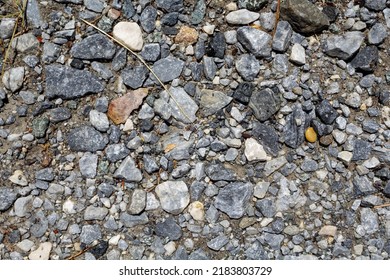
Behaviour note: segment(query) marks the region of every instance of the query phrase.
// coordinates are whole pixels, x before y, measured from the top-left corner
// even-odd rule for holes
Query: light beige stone
[[[135,51],[140,51],[142,48],[144,43],[142,35],[142,31],[140,27],[137,23],[131,22],[119,22],[114,26],[113,31],[113,37],[123,43],[132,50]]]

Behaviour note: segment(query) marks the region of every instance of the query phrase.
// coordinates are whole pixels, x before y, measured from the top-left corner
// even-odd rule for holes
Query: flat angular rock
[[[43,23],[42,17],[41,14],[39,7],[38,1],[36,0],[30,0],[27,2],[26,11],[27,22],[29,26],[33,26],[35,28],[39,28]]]
[[[15,68],[11,68],[10,70],[6,71],[5,71],[3,76],[2,81],[5,87],[13,92],[15,92],[19,90],[23,85],[24,78],[25,72],[24,67],[17,67]]]
[[[2,18],[2,20],[0,22],[0,38],[3,39],[8,39],[12,37],[13,32],[16,21],[16,19],[14,18]]]
[[[211,240],[207,242],[207,247],[215,251],[217,251],[221,250],[223,246],[224,246],[229,242],[229,238],[227,236],[223,235],[216,237]]]
[[[97,77],[88,71],[84,70],[80,70],[56,64],[45,66],[46,84],[45,95],[50,99],[57,98],[68,99],[72,99],[76,98],[81,97],[89,93],[97,93],[103,91],[104,85]]]
[[[240,76],[246,81],[252,81],[257,77],[260,70],[260,64],[259,62],[254,55],[250,54],[242,54],[236,61],[235,66]]]
[[[84,220],[88,221],[93,220],[104,220],[108,213],[108,209],[104,207],[96,207],[91,205],[87,207],[84,213]]]
[[[280,149],[279,146],[279,137],[276,131],[273,126],[269,125],[266,125],[259,122],[255,122],[253,126],[252,132],[252,136],[259,140],[259,141],[267,152],[274,156],[277,156]]]
[[[286,21],[279,21],[277,25],[276,31],[272,42],[272,49],[278,52],[284,52],[287,50],[292,34],[292,28],[290,24]]]
[[[148,69],[144,66],[142,65],[138,65],[140,66],[134,66],[136,67],[129,66],[125,68],[121,71],[121,76],[125,85],[129,86],[132,89],[136,89],[141,88],[149,73]]]
[[[160,201],[162,209],[169,213],[176,215],[182,212],[186,208],[190,201],[190,197],[187,185],[182,181],[167,181],[156,186],[155,191]]]
[[[146,205],[146,200],[147,192],[142,189],[135,189],[132,195],[131,202],[129,207],[128,210],[130,214],[139,214],[145,209]]]
[[[251,138],[249,138],[245,140],[245,148],[244,153],[246,157],[249,162],[254,161],[265,161],[269,158],[266,153],[262,145],[258,143],[255,139]]]
[[[253,192],[253,185],[250,183],[234,182],[227,185],[220,190],[218,194],[214,203],[214,206],[221,211],[227,214],[231,218],[236,219],[241,218],[244,214],[248,205],[248,204]]]
[[[139,182],[141,181],[143,177],[141,171],[137,168],[134,160],[129,156],[122,161],[122,162],[120,166],[118,167],[113,176],[114,178],[123,179],[128,182]]]
[[[55,123],[61,122],[71,118],[72,115],[70,110],[68,108],[62,107],[57,107],[59,108],[54,108],[50,110],[50,114],[49,118],[50,122]]]
[[[369,142],[362,139],[356,139],[354,144],[353,151],[353,156],[351,160],[353,161],[366,160],[370,157],[372,149],[372,145]]]
[[[296,63],[295,64],[300,66],[305,64],[306,63],[305,50],[302,45],[298,44],[294,44],[292,48],[291,53],[289,59],[292,63]]]
[[[182,87],[171,87],[170,90],[172,96],[170,97],[169,104],[171,109],[171,113],[174,118],[179,121],[186,123],[193,123],[196,119],[196,113],[198,110],[198,106],[195,102],[185,91]]]
[[[8,210],[13,204],[15,201],[17,197],[17,195],[12,189],[1,187],[0,190],[0,212]]]
[[[173,241],[178,240],[182,237],[182,232],[181,228],[175,221],[172,217],[168,217],[165,221],[157,223],[155,229],[157,236],[164,238],[168,237],[169,239]]]
[[[123,224],[126,227],[131,228],[140,225],[144,225],[148,223],[149,221],[147,214],[145,212],[139,215],[131,215],[126,212],[122,212],[120,216],[120,220]]]
[[[305,131],[309,124],[309,119],[308,115],[304,112],[300,105],[295,106],[292,113],[286,117],[286,124],[283,129],[283,133],[285,140],[285,144],[290,147],[294,149],[298,147],[304,142],[305,138]],[[300,124],[298,127],[297,120]]]
[[[27,52],[35,50],[39,47],[39,42],[37,38],[31,33],[26,33],[24,34],[19,36],[13,40],[12,45],[13,48],[16,48],[17,51],[21,53]]]
[[[377,23],[373,26],[372,26],[368,34],[368,40],[370,44],[378,45],[380,44],[384,41],[388,34],[387,29],[385,25],[380,23]]]
[[[368,46],[363,48],[358,52],[358,53],[352,60],[350,64],[351,66],[360,71],[371,73],[373,72],[376,66],[377,62],[379,58],[379,52],[377,47],[375,46]]]
[[[226,168],[221,164],[216,163],[218,164],[210,164],[206,166],[205,171],[206,175],[213,181],[232,181],[236,180],[236,175],[233,170]]]
[[[326,41],[324,47],[324,52],[328,55],[332,57],[336,57],[344,60],[348,60],[350,58],[358,51],[364,40],[364,33],[357,31],[346,32],[346,33],[342,35],[338,35],[330,36]]]
[[[232,100],[232,98],[223,93],[223,92],[205,89],[201,91],[201,99],[200,101],[201,111],[204,116],[209,116],[214,114],[228,105]]]
[[[169,56],[167,57],[159,60],[154,63],[153,68],[152,68],[155,73],[163,83],[169,82],[177,78],[181,75],[185,62],[173,56]],[[152,78],[154,79],[154,75]]]
[[[93,178],[96,176],[97,170],[98,156],[95,154],[90,153],[86,153],[80,158],[79,165],[80,171],[83,176],[87,178]]]
[[[264,175],[267,177],[273,173],[278,170],[282,167],[287,163],[287,158],[286,160],[285,156],[283,156],[267,161],[264,170]]]
[[[91,244],[93,241],[101,239],[102,235],[99,225],[95,225],[97,224],[93,225],[84,225],[82,228],[80,236],[80,242],[81,242],[87,245]]]
[[[306,34],[316,33],[321,31],[325,29],[330,25],[329,20],[327,16],[318,9],[316,5],[311,2],[307,0],[286,0],[281,2],[280,13],[282,18],[290,23],[296,32]]]
[[[105,36],[99,33],[100,34],[95,34],[87,37],[81,41],[74,44],[69,53],[75,58],[90,60],[111,60],[114,56],[116,51],[116,47],[114,43]]]
[[[279,95],[270,89],[267,88],[260,91],[255,91],[252,95],[250,99],[249,106],[253,111],[256,117],[260,121],[265,121],[272,117],[280,108],[281,101]]]
[[[237,29],[237,38],[240,43],[244,46],[244,48],[254,55],[259,58],[265,57],[269,57],[271,54],[271,46],[272,36],[265,32],[254,28],[248,27],[241,27]]]
[[[67,142],[71,150],[76,151],[87,152],[87,151],[91,152],[95,152],[99,150],[103,150],[108,143],[108,139],[99,132],[90,126],[81,126],[70,130],[67,136]]]
[[[113,144],[106,147],[105,152],[107,159],[111,162],[116,162],[126,157],[130,152],[130,150],[126,148],[125,144],[121,143],[117,144]]]
[[[180,11],[183,7],[183,0],[157,0],[156,3],[158,8],[168,12],[175,12]]]
[[[259,13],[253,12],[246,9],[241,9],[239,10],[230,12],[226,17],[226,21],[230,24],[239,25],[245,25],[250,23],[253,22],[259,18]]]
[[[328,100],[323,100],[316,108],[316,115],[320,118],[323,123],[328,125],[332,124],[337,117],[338,117],[338,113],[337,112],[333,107]]]

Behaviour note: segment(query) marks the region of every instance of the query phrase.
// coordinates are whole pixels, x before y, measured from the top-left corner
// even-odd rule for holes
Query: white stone
[[[267,192],[270,185],[270,183],[269,182],[261,181],[255,184],[254,191],[253,195],[257,198],[264,198]]]
[[[34,242],[30,240],[26,239],[24,240],[20,241],[22,242],[17,243],[17,247],[23,251],[24,252],[29,252],[34,245]]]
[[[352,152],[347,151],[343,151],[338,153],[338,158],[344,162],[344,163],[349,164],[351,160],[353,155]]]
[[[41,244],[40,245],[37,250],[34,251],[29,254],[29,259],[32,260],[49,260],[50,253],[52,248],[52,244],[49,242],[45,242]]]
[[[249,138],[245,140],[245,150],[244,152],[246,157],[248,161],[265,161],[269,159],[270,159],[267,155],[262,145],[257,142],[254,138]]]
[[[206,26],[202,26],[204,27],[202,28],[204,32],[208,34],[208,35],[212,35],[213,34],[215,29],[215,25],[204,25]]]
[[[322,227],[318,234],[321,235],[327,236],[331,236],[334,237],[336,235],[337,227],[332,225],[326,225]]]
[[[123,127],[123,131],[125,132],[130,131],[134,129],[134,125],[131,119],[127,119]]]
[[[371,169],[376,167],[381,164],[380,163],[380,162],[376,157],[372,157],[372,158],[367,160],[363,162],[363,164],[366,168]]]
[[[21,88],[23,84],[25,71],[24,72],[24,67],[17,67],[15,68],[11,68],[10,70],[6,71],[5,71],[3,76],[2,81],[5,87],[13,92],[15,92]]]
[[[22,186],[27,186],[28,184],[28,182],[25,176],[24,175],[22,170],[16,170],[13,174],[13,175],[9,177],[9,180],[15,184]]]
[[[160,206],[160,204],[158,200],[154,194],[150,192],[148,192],[146,198],[146,205],[145,210],[148,211],[158,209]]]
[[[333,132],[332,130],[332,135],[335,140],[338,144],[342,144],[346,141],[347,137],[347,134],[343,132],[338,130],[334,130]]]
[[[141,51],[144,43],[142,35],[142,31],[138,24],[133,22],[119,22],[114,26],[113,31],[113,37],[123,43],[132,50],[135,51]]]
[[[245,25],[255,21],[259,18],[259,13],[248,11],[250,10],[245,9],[241,9],[239,10],[230,12],[226,17],[226,21],[231,24],[241,25]]]
[[[193,218],[195,220],[199,221],[203,221],[205,216],[204,207],[203,203],[202,203],[198,201],[195,201],[189,205],[188,210],[188,211]]]
[[[110,238],[108,243],[110,244],[108,245],[114,245],[115,247],[118,243],[121,237],[120,235],[115,235],[117,236],[112,236],[114,237]]]
[[[166,250],[165,254],[166,256],[170,256],[175,252],[176,248],[176,243],[173,241],[168,242],[166,245],[164,245],[165,252]]]
[[[292,48],[290,57],[290,61],[298,65],[303,65],[306,63],[305,54],[305,50],[302,45],[295,43]]]
[[[69,197],[64,203],[62,207],[63,211],[67,214],[75,214],[76,212],[75,207],[75,203],[76,202],[72,201]]]
[[[167,181],[156,186],[155,192],[160,200],[161,206],[166,212],[173,214],[178,214],[182,212],[188,205],[190,200],[190,196],[189,194],[187,185],[182,181]]]
[[[89,118],[92,125],[98,130],[104,132],[108,130],[109,126],[109,122],[108,118],[106,114],[98,111],[96,110],[91,110],[89,114]]]

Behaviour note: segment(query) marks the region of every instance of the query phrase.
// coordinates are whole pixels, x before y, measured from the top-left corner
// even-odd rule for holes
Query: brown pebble
[[[332,135],[324,135],[326,136],[322,136],[320,139],[320,144],[324,146],[328,146],[333,142],[333,138]]]

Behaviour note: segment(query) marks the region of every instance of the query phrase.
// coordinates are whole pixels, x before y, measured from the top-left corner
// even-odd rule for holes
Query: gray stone
[[[233,11],[226,15],[226,20],[229,24],[240,25],[245,25],[250,23],[253,22],[259,18],[259,14],[248,10],[246,9],[241,9],[239,10]]]
[[[160,45],[157,43],[151,43],[149,44],[145,44],[140,54],[142,58],[146,61],[155,62],[160,56]]]
[[[102,234],[99,225],[94,224],[96,225],[84,225],[82,228],[80,236],[80,242],[84,243],[85,245],[89,245],[93,243],[95,240],[99,240],[102,238]]]
[[[154,111],[152,107],[151,107],[146,103],[144,103],[141,108],[138,114],[138,118],[142,120],[148,120],[154,117]]]
[[[139,182],[141,181],[143,177],[141,171],[137,168],[134,160],[129,156],[124,159],[119,167],[118,167],[113,176],[114,178],[123,179],[128,182]]]
[[[203,59],[203,63],[204,67],[203,68],[205,77],[209,80],[213,80],[216,74],[217,69],[217,65],[215,64],[214,59],[210,57],[204,56]]]
[[[240,43],[252,54],[259,58],[266,57],[270,57],[271,53],[271,46],[272,36],[267,33],[263,31],[254,28],[248,27],[241,27],[237,29],[237,38]]]
[[[136,11],[132,2],[134,1],[130,0],[125,0],[123,1],[122,2],[122,8],[123,16],[128,19],[130,19],[135,15]]]
[[[122,143],[118,143],[120,144],[116,144],[108,145],[106,149],[105,148],[105,152],[107,159],[111,162],[116,162],[119,160],[123,159],[130,154],[130,150],[126,148],[126,146]]]
[[[113,58],[115,54],[116,50],[115,44],[105,36],[99,33],[100,34],[95,34],[87,37],[81,41],[74,44],[69,53],[75,58],[91,60],[108,60]]]
[[[84,220],[88,221],[95,220],[104,220],[108,213],[109,212],[107,208],[103,207],[97,207],[90,205],[85,209],[84,216]]]
[[[183,7],[183,0],[157,0],[156,3],[158,8],[159,8],[168,12],[175,12],[180,11]]]
[[[34,214],[30,219],[30,220],[32,223],[30,230],[31,233],[34,237],[39,238],[43,236],[46,232],[48,228],[49,222],[48,224],[48,220],[45,216],[43,211],[40,210]]]
[[[33,197],[31,195],[26,197],[21,197],[16,200],[14,204],[14,211],[16,216],[21,217],[29,216],[31,212],[31,209]]]
[[[101,63],[94,61],[91,64],[92,69],[98,73],[100,77],[101,77],[105,80],[107,80],[113,77],[113,73],[112,72],[107,64]]]
[[[354,145],[353,150],[353,154],[352,161],[355,161],[364,160],[368,159],[371,153],[372,147],[370,143],[364,140],[360,139],[356,139]]]
[[[246,258],[249,260],[267,260],[269,259],[267,254],[261,243],[257,240],[255,240],[249,247],[245,252]]]
[[[151,174],[159,170],[159,167],[155,161],[152,156],[145,154],[143,156],[143,166],[146,172],[150,174]]]
[[[259,121],[263,121],[267,120],[273,116],[279,110],[281,101],[277,93],[267,88],[260,91],[255,91],[252,95],[250,99],[249,106],[253,111],[256,117]]]
[[[368,46],[361,49],[351,62],[350,65],[356,69],[365,72],[373,72],[376,67],[377,62],[379,58],[379,52],[376,46]]]
[[[152,6],[148,6],[146,7],[145,7],[141,14],[140,18],[140,22],[142,27],[145,32],[150,33],[155,29],[156,25],[157,14],[157,10]]]
[[[267,199],[262,199],[257,201],[255,207],[260,211],[262,215],[268,218],[273,218],[276,213],[276,207],[274,201],[270,199],[266,198]]]
[[[206,174],[211,180],[216,181],[232,181],[236,180],[236,175],[234,171],[230,169],[226,168],[221,164],[210,164],[206,166],[205,171]]]
[[[20,90],[19,95],[22,99],[25,104],[31,105],[35,103],[36,97],[34,93],[30,91],[21,91]]]
[[[230,97],[223,93],[223,92],[205,89],[201,91],[201,93],[200,106],[202,115],[207,116],[213,115],[214,114],[225,107],[232,101],[232,97]]]
[[[49,42],[45,42],[43,46],[42,59],[43,62],[48,64],[56,61],[60,54],[61,50],[61,48],[57,45],[53,43]]]
[[[70,119],[72,115],[70,110],[67,108],[63,107],[60,107],[52,109],[51,108],[49,118],[50,122],[55,123],[56,123]]]
[[[367,7],[369,9],[376,11],[381,11],[385,9],[386,7],[386,0],[366,0],[364,3],[365,7]]]
[[[17,198],[17,194],[11,189],[2,187],[1,189],[0,187],[0,212],[8,210],[14,203]]]
[[[280,149],[279,146],[279,137],[276,131],[273,126],[264,124],[259,122],[254,122],[253,124],[252,135],[253,136],[257,138],[263,146],[267,153],[268,153],[274,156],[277,156]]]
[[[278,52],[285,52],[287,49],[289,45],[292,34],[292,28],[290,24],[286,21],[279,21],[277,25],[276,31],[272,42],[272,49]]]
[[[300,66],[305,64],[306,63],[305,50],[300,44],[294,44],[291,50],[291,54],[290,55],[289,60],[293,63]]]
[[[35,172],[35,179],[38,180],[46,181],[50,182],[54,180],[54,172],[53,168],[43,168],[45,169],[41,169]]]
[[[206,4],[204,0],[197,0],[193,11],[191,14],[191,23],[195,25],[201,23],[205,15],[206,11]]]
[[[268,177],[269,176],[273,173],[278,170],[282,167],[287,163],[287,160],[284,155],[280,157],[276,158],[266,162],[266,164],[264,168],[264,176]]]
[[[273,68],[277,71],[283,73],[287,73],[289,68],[289,62],[287,56],[284,54],[276,54],[273,61]]]
[[[124,84],[128,86],[132,89],[136,89],[142,87],[143,84],[146,79],[149,72],[147,68],[142,65],[134,67],[130,66],[129,66],[122,70],[121,74]]]
[[[163,238],[167,238],[170,240],[174,241],[179,240],[182,236],[182,231],[180,226],[175,222],[174,218],[170,217],[169,217],[162,222],[160,222],[156,223],[156,227],[155,229],[156,235]]]
[[[31,33],[26,33],[24,34],[19,36],[14,39],[12,43],[12,47],[17,49],[16,50],[20,53],[22,53],[32,51],[38,49],[39,45],[39,42],[37,38]]]
[[[350,249],[349,249],[341,244],[340,243],[336,243],[334,246],[333,251],[332,253],[334,257],[341,257],[339,256],[345,257],[349,256],[351,254]]]
[[[367,234],[372,234],[378,231],[379,230],[379,226],[378,215],[372,210],[368,208],[361,208],[360,213],[360,220],[362,225],[364,229]]]
[[[288,21],[292,26],[296,32],[306,34],[316,33],[321,31],[325,29],[330,25],[329,20],[327,16],[318,9],[316,5],[311,2],[307,0],[288,0],[281,2],[280,10],[282,19]]]
[[[225,235],[221,235],[217,237],[216,237],[211,240],[207,242],[207,247],[215,251],[219,251],[220,250],[229,242],[229,238]]]
[[[364,76],[359,82],[359,85],[364,88],[370,88],[374,85],[376,77],[374,77],[376,76],[372,74]]]
[[[371,182],[364,176],[355,176],[352,181],[354,187],[354,191],[355,195],[359,196],[363,195],[364,196],[370,195],[376,193],[377,191],[373,186]]]
[[[173,56],[169,56],[167,57],[159,60],[155,62],[152,68],[152,69],[159,78],[163,83],[169,82],[179,77],[180,76],[185,64],[183,61]]]
[[[368,42],[371,44],[377,45],[382,43],[387,36],[387,29],[385,25],[380,23],[377,23],[373,26],[372,26],[368,34]]]
[[[109,121],[107,115],[96,110],[91,110],[89,114],[89,118],[90,122],[94,128],[95,127],[98,130],[102,132],[104,132],[108,130],[109,126]]]
[[[169,213],[174,214],[178,214],[182,212],[187,206],[189,204],[190,198],[187,185],[182,181],[167,181],[156,186],[155,191],[160,201],[162,209]]]
[[[332,124],[337,117],[338,117],[338,113],[337,112],[333,107],[328,100],[323,100],[316,108],[316,114],[321,120],[324,124],[328,124],[328,125]]]
[[[2,81],[5,87],[13,92],[15,92],[19,90],[23,85],[24,78],[25,72],[24,67],[15,67],[17,68],[12,68],[4,72],[4,74],[2,78]]]
[[[214,203],[214,206],[221,211],[227,214],[231,218],[236,219],[241,218],[244,214],[248,205],[248,204],[253,192],[253,185],[250,183],[236,182],[232,182],[234,183],[230,183],[221,189],[218,194]]]
[[[122,212],[120,216],[120,220],[123,224],[126,227],[131,228],[140,225],[144,225],[148,223],[149,221],[147,214],[145,212],[139,215],[131,215],[126,212]]]
[[[253,81],[257,76],[260,70],[260,64],[259,62],[254,55],[250,54],[242,54],[236,61],[235,66],[237,70],[237,71],[242,78],[247,81]]]
[[[14,18],[2,18],[0,24],[0,38],[3,39],[8,39],[12,37],[13,32],[16,21],[16,19]]]
[[[367,132],[368,133],[372,134],[376,133],[380,129],[380,125],[376,122],[372,120],[365,120],[364,122],[363,120],[362,127],[363,131]]]
[[[222,32],[216,32],[212,37],[206,50],[208,55],[214,57],[216,57],[222,59],[224,58],[225,51],[226,47],[226,43],[225,38]]]
[[[319,166],[317,162],[311,159],[305,159],[301,165],[301,169],[306,172],[313,172],[317,170]]]
[[[97,171],[98,156],[95,154],[90,153],[86,153],[80,158],[79,163],[79,165],[80,171],[83,176],[87,178],[95,178]]]
[[[210,260],[210,258],[206,252],[201,248],[194,251],[189,255],[188,260]]]
[[[35,118],[32,122],[32,130],[33,135],[37,138],[41,138],[45,137],[47,129],[48,129],[49,125],[49,119],[45,117],[41,117],[39,118]]]
[[[35,28],[39,28],[41,25],[42,27],[43,22],[41,14],[39,7],[38,1],[36,0],[30,0],[27,2],[26,11],[26,16],[28,25],[33,27]]]
[[[71,99],[77,98],[85,95],[88,93],[97,93],[103,91],[104,85],[96,76],[87,71],[83,70],[79,70],[72,68],[64,66],[54,64],[46,66],[45,70],[46,80],[46,87],[45,94],[48,98],[52,99],[54,98]]]
[[[139,214],[145,209],[146,205],[146,193],[144,190],[140,189],[135,189],[133,192],[130,205],[128,210],[130,214],[134,214],[135,215]]]
[[[324,47],[324,52],[328,55],[332,57],[336,57],[341,59],[346,60],[350,58],[358,51],[364,40],[364,33],[357,31],[350,31],[352,32],[347,32],[343,35],[338,35],[330,36],[326,41]]]
[[[186,123],[193,123],[196,119],[196,113],[198,110],[198,106],[195,102],[185,91],[182,87],[171,87],[170,90],[171,95],[170,97],[169,104],[171,109],[171,113],[174,118],[179,121]]]
[[[359,108],[361,104],[361,98],[359,94],[355,92],[349,94],[348,95],[345,101],[345,104],[353,108]]]
[[[105,6],[105,1],[103,0],[84,0],[84,4],[86,7],[88,9],[97,13],[101,13],[103,10]]]
[[[107,144],[108,140],[106,136],[104,136],[99,132],[90,126],[81,126],[70,130],[67,136],[67,142],[71,150],[76,151],[87,152],[87,151],[91,152],[95,152],[99,150],[103,150]]]

